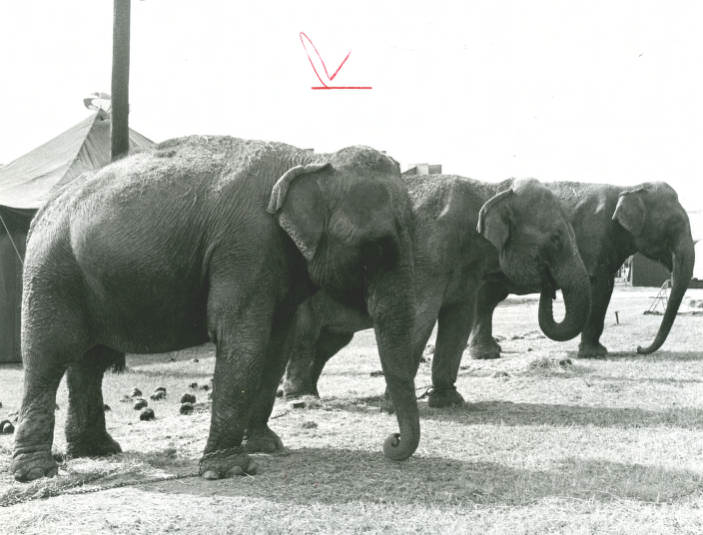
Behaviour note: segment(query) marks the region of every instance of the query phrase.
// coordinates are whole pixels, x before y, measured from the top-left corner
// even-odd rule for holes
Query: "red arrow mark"
[[[331,76],[321,55],[312,41],[304,32],[300,32],[299,35],[301,43],[305,51],[311,66],[316,76],[322,85],[318,87],[311,87],[316,90],[327,89],[372,89],[372,86],[330,86],[323,80],[318,71],[307,47],[305,40],[309,43],[320,62],[326,76],[329,81],[333,81],[348,59],[352,51],[349,51],[332,75]]]

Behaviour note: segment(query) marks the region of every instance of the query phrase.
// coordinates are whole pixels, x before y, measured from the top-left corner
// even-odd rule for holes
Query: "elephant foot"
[[[319,398],[319,394],[316,385],[311,384],[311,381],[304,379],[298,379],[287,377],[283,382],[279,388],[282,396],[287,399],[294,399],[306,396],[310,396]]]
[[[580,358],[604,358],[608,353],[607,348],[601,344],[597,342],[595,344],[591,343],[587,343],[581,342],[579,346],[577,357]]]
[[[234,448],[223,449],[206,452],[201,459],[199,465],[199,474],[205,479],[212,480],[226,478],[238,475],[252,475],[256,473],[258,469],[258,465],[245,453],[241,447],[232,447]]]
[[[465,401],[455,388],[455,385],[450,387],[435,388],[429,393],[428,406],[433,408],[462,407],[465,405]]]
[[[286,400],[292,400],[301,398],[305,397],[320,398],[319,394],[316,389],[309,389],[302,388],[298,389],[291,389],[293,390],[285,389],[283,390],[282,395]]]
[[[387,396],[385,396],[383,400],[381,402],[380,408],[381,412],[384,412],[390,414],[394,414],[396,411],[395,406],[391,398]]]
[[[67,441],[66,453],[67,457],[73,458],[80,457],[98,457],[114,455],[123,452],[118,442],[113,439],[106,431],[101,437],[85,437],[81,439]]]
[[[54,459],[50,451],[41,451],[39,452],[23,453],[15,454],[11,466],[11,470],[14,476],[15,480],[22,482],[29,482],[44,477],[55,477],[58,473],[58,465]]]
[[[384,393],[383,397],[380,402],[380,411],[390,414],[394,414],[396,412],[395,407],[390,395],[389,391],[386,389]]]
[[[249,453],[288,454],[288,450],[286,449],[278,435],[267,426],[262,427],[264,428],[249,431],[245,440],[244,445],[245,451]]]
[[[501,348],[494,340],[493,343],[479,344],[473,344],[469,346],[469,354],[472,359],[483,360],[500,358]]]

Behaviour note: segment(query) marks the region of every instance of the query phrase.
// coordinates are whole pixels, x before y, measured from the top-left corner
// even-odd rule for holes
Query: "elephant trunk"
[[[394,460],[403,460],[411,456],[418,446],[420,437],[420,428],[414,381],[415,370],[411,350],[411,343],[415,311],[410,273],[409,268],[391,271],[379,276],[369,288],[368,299],[368,310],[372,320],[388,391],[396,411],[400,432],[392,434],[385,440],[383,450],[385,457]]]
[[[673,266],[672,275],[672,288],[668,300],[665,312],[657,334],[653,342],[647,347],[637,346],[637,354],[649,354],[660,348],[667,338],[676,316],[680,305],[692,277],[695,260],[695,251],[693,241],[689,235],[681,239],[672,251],[672,262]]]
[[[565,341],[576,337],[582,330],[590,312],[590,280],[586,269],[578,253],[574,251],[569,262],[564,263],[555,268],[550,270],[543,285],[540,297],[538,318],[540,327],[546,336],[555,341]],[[552,302],[556,288],[561,288],[564,300],[566,312],[562,321],[557,323],[554,319]]]

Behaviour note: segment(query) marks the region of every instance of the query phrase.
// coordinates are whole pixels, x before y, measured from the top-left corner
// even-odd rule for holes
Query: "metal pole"
[[[129,74],[130,52],[130,0],[114,0],[113,39],[112,73],[111,90],[111,160],[115,161],[128,153],[129,147],[129,128],[128,124],[129,102]]]

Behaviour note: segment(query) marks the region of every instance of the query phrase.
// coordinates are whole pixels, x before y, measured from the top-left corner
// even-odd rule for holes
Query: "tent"
[[[83,172],[104,166],[111,160],[111,136],[109,115],[102,111],[98,111],[56,137],[8,164],[0,167],[0,363],[21,361],[20,352],[20,319],[22,276],[22,261],[24,257],[26,237],[32,217],[47,198],[53,188],[64,185]],[[130,151],[148,149],[154,143],[135,131],[129,130]]]

